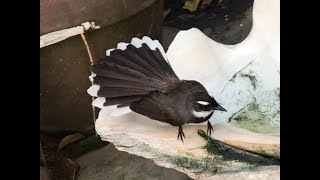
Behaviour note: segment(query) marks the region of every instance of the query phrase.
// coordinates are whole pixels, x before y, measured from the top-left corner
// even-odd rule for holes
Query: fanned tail
[[[130,112],[130,104],[140,99],[149,92],[157,90],[165,93],[175,82],[179,81],[179,79],[171,67],[162,46],[157,40],[153,40],[146,36],[141,39],[133,37],[130,43],[118,43],[117,48],[107,50],[105,57],[94,62],[92,66],[92,75],[89,77],[93,84],[87,91],[91,96],[98,97],[94,100],[93,105],[99,108],[110,108],[116,111],[112,115],[121,115]]]

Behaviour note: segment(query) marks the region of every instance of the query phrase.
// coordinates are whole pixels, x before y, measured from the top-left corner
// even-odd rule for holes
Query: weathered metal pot
[[[118,42],[125,41],[129,41],[133,36],[141,37],[145,35],[161,40],[162,1],[158,0],[99,0],[95,1],[73,0],[40,0],[40,35],[59,30],[77,26],[86,21],[93,21],[102,28],[85,33],[86,38],[94,60],[105,55],[106,50],[115,46]],[[40,49],[40,130],[50,132],[59,132],[64,131],[93,132],[94,126],[92,114],[91,98],[86,91],[90,84],[88,77],[90,74],[90,63],[86,48],[80,36],[78,35],[52,45],[47,46]]]

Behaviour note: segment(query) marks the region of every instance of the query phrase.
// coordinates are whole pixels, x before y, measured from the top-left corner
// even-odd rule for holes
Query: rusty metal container
[[[40,0],[40,35],[59,30],[73,27],[87,21],[93,21],[102,28],[100,29],[85,33],[93,58],[94,59],[105,56],[105,50],[115,47],[118,42],[128,42],[133,37],[141,37],[145,35],[161,40],[161,29],[163,2],[159,0],[52,0]],[[80,35],[78,35],[52,45],[44,47],[40,49],[40,130],[47,132],[75,131],[80,132],[93,132],[94,128],[91,103],[91,98],[86,91],[91,84],[88,78],[90,74],[90,63],[86,48],[82,40]]]

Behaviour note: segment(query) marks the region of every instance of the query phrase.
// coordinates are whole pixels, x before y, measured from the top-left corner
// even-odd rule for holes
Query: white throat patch
[[[193,110],[192,112],[195,117],[200,118],[205,118],[210,115],[213,111],[214,110],[206,111],[202,111],[198,112]]]

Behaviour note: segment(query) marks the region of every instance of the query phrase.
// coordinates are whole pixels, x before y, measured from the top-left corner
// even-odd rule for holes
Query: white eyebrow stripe
[[[195,101],[199,104],[204,105],[209,105],[211,103],[204,101]]]

